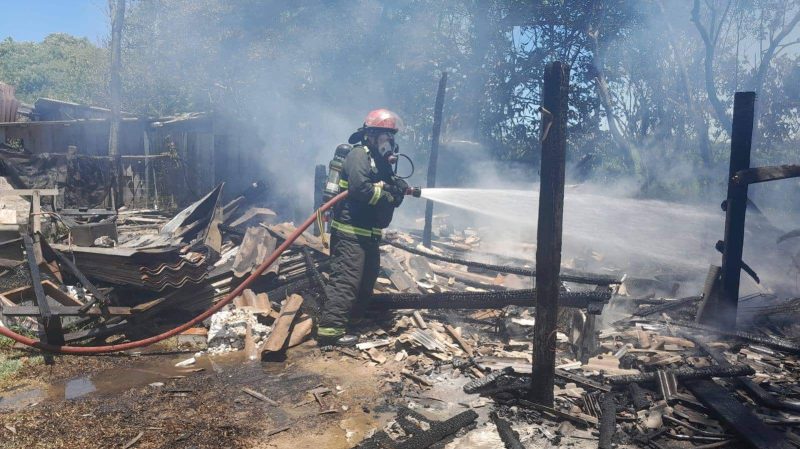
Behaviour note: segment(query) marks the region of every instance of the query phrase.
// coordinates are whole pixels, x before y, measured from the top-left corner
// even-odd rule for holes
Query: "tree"
[[[15,87],[17,97],[23,102],[32,103],[38,98],[47,97],[88,104],[105,104],[107,96],[106,91],[108,61],[106,50],[92,44],[88,39],[75,37],[64,34],[51,34],[41,42],[17,42],[10,38],[0,41],[0,80]]]

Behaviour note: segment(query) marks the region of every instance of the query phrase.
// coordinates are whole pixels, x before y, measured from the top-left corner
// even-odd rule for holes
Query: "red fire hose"
[[[346,189],[324,204],[294,231],[254,272],[224,298],[209,309],[193,319],[179,326],[160,334],[142,340],[113,345],[97,346],[72,346],[66,345],[62,346],[49,344],[20,335],[0,325],[0,334],[23,344],[53,353],[84,355],[105,353],[128,350],[153,344],[178,334],[201,322],[215,313],[242,293],[250,283],[254,281],[315,221],[318,212],[324,212],[348,195],[348,191]]]

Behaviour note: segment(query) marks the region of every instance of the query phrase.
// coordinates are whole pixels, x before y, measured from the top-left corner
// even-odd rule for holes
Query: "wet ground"
[[[192,357],[192,353],[89,357],[57,357],[55,366],[35,365],[26,367],[5,383],[0,395],[0,448],[109,448],[113,447],[148,448],[346,448],[361,440],[367,432],[381,426],[395,414],[386,401],[393,377],[366,362],[333,353],[321,354],[313,345],[307,344],[291,351],[287,360],[279,363],[247,362],[240,353],[198,358],[195,364],[178,369],[174,364]],[[274,405],[243,392],[243,387],[255,391],[278,403]],[[320,388],[319,401],[307,391]]]

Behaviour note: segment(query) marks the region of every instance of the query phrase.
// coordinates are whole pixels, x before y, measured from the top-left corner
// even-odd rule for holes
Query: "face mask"
[[[395,154],[397,147],[393,139],[385,142],[378,148],[378,152],[382,157],[386,158]]]

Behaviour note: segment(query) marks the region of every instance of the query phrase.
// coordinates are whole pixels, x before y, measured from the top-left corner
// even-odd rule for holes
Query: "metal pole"
[[[556,331],[560,285],[559,280],[561,257],[566,148],[566,132],[570,67],[562,62],[554,62],[547,65],[544,76],[542,121],[540,183],[536,261],[536,321],[534,326],[532,384],[528,394],[531,401],[550,407],[553,403],[553,393],[555,366]]]
[[[429,158],[426,188],[435,188],[436,170],[441,129],[442,113],[447,80],[447,72],[443,72],[439,82],[437,95],[435,103],[431,150]],[[432,222],[433,214],[433,202],[429,200],[426,202],[425,221],[423,232],[423,245],[427,248],[431,247]]]
[[[113,202],[116,208],[123,207],[121,160],[119,150],[119,136],[121,120],[121,42],[125,11],[125,0],[110,0],[112,11],[111,54],[110,73],[110,96],[111,116],[109,136],[109,146],[108,153],[111,158],[112,168],[112,188]]]

